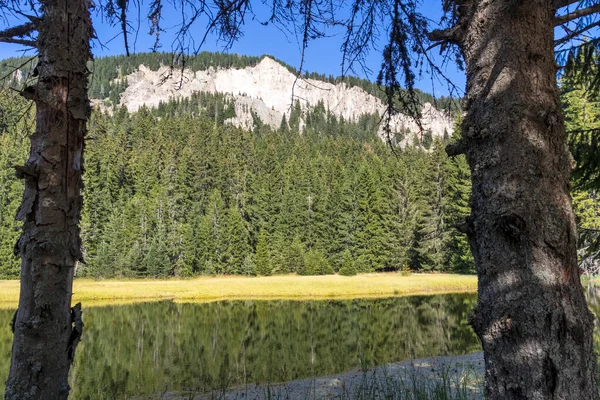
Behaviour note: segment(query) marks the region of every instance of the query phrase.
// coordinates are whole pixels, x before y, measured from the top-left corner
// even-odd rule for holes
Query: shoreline
[[[201,277],[186,279],[144,280],[94,280],[83,278],[74,280],[73,295],[73,303],[82,302],[83,306],[129,304],[170,300],[175,302],[198,303],[232,300],[340,300],[358,298],[378,298],[459,293],[476,293],[477,278],[473,275],[439,274],[413,274],[406,276],[396,273],[370,273],[348,277],[336,275],[311,276],[281,275],[266,277],[249,277],[231,276]],[[8,309],[17,307],[19,291],[19,281],[0,281],[0,309]]]
[[[484,370],[483,352],[453,356],[440,356],[390,363],[370,369],[364,372],[357,369],[329,376],[295,380],[281,383],[267,384],[253,384],[228,388],[225,392],[221,391],[201,394],[189,393],[165,393],[159,398],[173,400],[181,400],[185,399],[202,400],[218,399],[227,400],[250,400],[277,399],[300,400],[373,398],[387,398],[386,394],[411,393],[418,392],[422,395],[437,393],[441,390],[460,394],[462,399],[483,400],[482,390]]]

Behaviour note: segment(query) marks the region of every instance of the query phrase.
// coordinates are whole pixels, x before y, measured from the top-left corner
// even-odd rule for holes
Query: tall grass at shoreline
[[[75,279],[72,300],[89,305],[112,304],[168,300],[183,302],[200,302],[224,300],[271,299],[295,299],[299,300],[318,299],[338,299],[364,297],[381,297],[476,292],[477,278],[472,275],[438,274],[415,274],[404,276],[398,273],[373,273],[347,277],[337,275],[311,276],[285,275],[266,277],[244,277],[236,276],[202,277],[190,279],[145,280],[105,280]],[[0,308],[14,308],[18,301],[19,281],[0,281]]]
[[[250,399],[273,400],[313,400],[332,399],[341,400],[371,400],[378,399],[401,400],[483,400],[483,371],[477,365],[468,363],[451,363],[424,367],[408,363],[398,371],[392,366],[384,366],[365,371],[354,376],[322,378],[316,378],[280,383],[266,383],[259,385],[250,385],[231,388],[225,387],[206,393],[200,389],[182,393],[165,392],[151,397],[166,400],[237,400]]]

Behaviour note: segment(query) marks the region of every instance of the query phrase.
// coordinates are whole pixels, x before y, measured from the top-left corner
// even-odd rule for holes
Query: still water
[[[439,295],[441,296],[319,301],[229,301],[199,304],[179,304],[167,302],[85,308],[84,320],[86,327],[71,373],[71,399],[117,399],[158,394],[168,391],[203,391],[254,382],[274,382],[334,374],[357,368],[367,368],[385,363],[427,356],[465,354],[481,350],[479,343],[467,322],[467,316],[475,304],[476,295]],[[12,335],[8,324],[14,312],[10,310],[0,310],[0,398],[3,393],[9,366]],[[600,315],[600,286],[586,285],[588,304],[596,315]]]
[[[84,318],[86,327],[71,374],[72,399],[120,398],[184,390],[207,390],[254,382],[273,382],[340,373],[357,367],[366,368],[390,362],[435,355],[463,354],[480,350],[480,346],[466,319],[476,300],[475,295],[444,295],[440,296],[323,301],[232,301],[198,304],[180,304],[168,302],[86,308]],[[0,310],[0,394],[4,389],[4,383],[8,373],[12,335],[8,326],[14,311]]]

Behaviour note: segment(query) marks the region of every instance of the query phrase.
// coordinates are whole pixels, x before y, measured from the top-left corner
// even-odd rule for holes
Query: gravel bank
[[[179,395],[171,394],[160,396],[167,399],[224,400],[248,400],[283,399],[289,400],[352,399],[380,399],[384,398],[409,399],[417,398],[414,393],[418,393],[420,398],[437,399],[436,391],[453,392],[450,398],[479,400],[483,398],[481,391],[484,369],[483,352],[468,355],[440,357],[433,357],[387,364],[364,372],[355,370],[333,376],[296,380],[278,384],[251,385],[231,388],[226,392],[216,392],[200,395]]]

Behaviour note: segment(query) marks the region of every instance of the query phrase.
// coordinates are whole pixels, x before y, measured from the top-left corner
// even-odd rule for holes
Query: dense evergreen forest
[[[78,276],[109,277],[159,277],[210,274],[270,275],[278,273],[319,274],[385,271],[436,271],[473,272],[473,262],[465,237],[457,229],[469,213],[469,170],[463,157],[448,159],[442,140],[428,138],[405,149],[390,149],[376,136],[378,116],[363,116],[356,124],[335,118],[321,104],[308,113],[296,107],[274,132],[257,118],[252,133],[223,123],[235,114],[233,104],[225,96],[200,93],[188,99],[171,101],[151,110],[144,108],[132,114],[116,106],[112,115],[94,111],[86,143],[84,209],[81,223],[86,263],[78,267]],[[16,178],[13,167],[26,161],[32,111],[25,101],[10,92],[0,97],[0,278],[18,278],[19,261],[12,251],[19,234],[19,225],[14,219],[23,191],[22,181]],[[598,105],[581,86],[565,84],[563,97],[568,129],[573,130],[598,124]],[[125,57],[111,57],[94,61],[97,69],[90,90],[103,90],[96,83],[114,80],[114,65],[120,65],[124,74],[140,62],[156,69],[163,61],[156,53]],[[580,227],[592,230],[600,228],[599,208],[595,191],[582,188],[573,194]],[[214,65],[243,67],[258,62],[260,58],[202,54],[193,68],[200,69]],[[16,62],[14,58],[0,63],[3,68]],[[300,134],[300,119],[307,123]]]
[[[329,115],[322,106],[302,116],[295,112],[274,132],[257,120],[252,133],[222,123],[234,111],[224,97],[199,94],[191,99],[167,103],[154,110],[143,109],[131,115],[123,108],[111,115],[94,112],[86,144],[84,208],[82,226],[86,264],[79,268],[78,275],[105,277],[142,277],[189,276],[199,274],[268,274],[281,273],[317,274],[391,271],[403,269],[469,271],[473,270],[465,239],[452,226],[468,214],[468,172],[464,159],[449,160],[440,141],[424,144],[431,149],[417,147],[393,151],[376,136],[378,118],[365,116],[357,123],[349,123]],[[17,278],[19,261],[11,253],[19,228],[13,220],[23,187],[10,166],[22,164],[27,154],[28,142],[18,124],[7,124],[2,138],[1,176],[1,226],[0,275]],[[299,134],[299,118],[307,121],[303,134]],[[5,107],[14,107],[14,99],[8,100]]]

